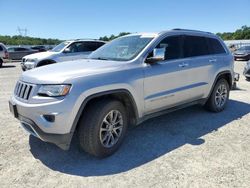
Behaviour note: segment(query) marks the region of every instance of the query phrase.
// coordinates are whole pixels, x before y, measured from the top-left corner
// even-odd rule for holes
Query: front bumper
[[[250,54],[234,54],[234,59],[236,59],[249,60],[250,58]]]
[[[52,134],[46,133],[41,130],[38,125],[37,125],[31,120],[20,115],[18,115],[18,119],[19,119],[23,128],[30,134],[46,142],[52,143],[64,150],[68,150],[70,146],[71,138],[72,140],[73,133],[63,134]]]
[[[71,131],[72,123],[70,118],[72,114],[71,112],[72,108],[67,102],[67,100],[60,100],[56,102],[52,102],[39,104],[28,104],[18,100],[13,95],[10,101],[9,100],[10,111],[14,114],[15,118],[19,119],[23,128],[29,133],[34,136],[39,138],[43,141],[53,143],[65,150],[69,149],[70,144],[74,131]],[[46,118],[46,115],[50,115],[55,118],[50,119]]]

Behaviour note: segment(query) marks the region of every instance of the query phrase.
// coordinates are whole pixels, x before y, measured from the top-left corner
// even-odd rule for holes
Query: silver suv
[[[61,43],[55,47],[51,50],[46,52],[42,52],[24,56],[22,59],[21,66],[23,71],[46,65],[47,65],[59,62],[69,61],[82,59],[87,57],[90,53],[94,51],[100,47],[105,44],[105,42],[97,40],[71,40],[69,41],[65,41]]]
[[[44,141],[53,143],[65,150],[69,148],[74,131],[78,133],[80,146],[87,152],[99,157],[105,157],[114,153],[122,143],[127,129],[129,125],[136,125],[151,117],[192,105],[197,104],[204,105],[209,111],[220,112],[225,108],[234,76],[233,69],[233,57],[221,39],[210,33],[198,31],[176,29],[158,33],[145,33],[133,34],[118,38],[100,48],[91,54],[89,59],[79,60],[72,65],[72,62],[51,65],[30,71],[24,72],[17,83],[9,104],[11,112],[20,120],[21,124],[28,132]]]
[[[0,68],[1,68],[3,63],[8,61],[9,57],[9,53],[8,53],[7,49],[3,43],[0,43]]]

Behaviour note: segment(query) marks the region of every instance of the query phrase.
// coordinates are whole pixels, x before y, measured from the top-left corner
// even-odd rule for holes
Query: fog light
[[[55,115],[43,115],[44,119],[49,122],[54,122],[55,120]]]

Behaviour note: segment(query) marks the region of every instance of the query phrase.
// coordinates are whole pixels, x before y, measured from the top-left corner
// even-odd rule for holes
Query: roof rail
[[[95,41],[99,41],[99,39],[83,38],[81,39],[67,39],[64,41],[75,41],[88,40]]]
[[[173,30],[187,31],[199,32],[213,34],[210,32],[203,31],[197,30],[187,29],[175,28],[171,30]]]

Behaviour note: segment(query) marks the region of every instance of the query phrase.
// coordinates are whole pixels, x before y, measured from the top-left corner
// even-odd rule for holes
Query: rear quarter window
[[[208,43],[210,52],[210,54],[222,54],[226,53],[225,49],[224,48],[218,39],[211,38],[207,38]]]

